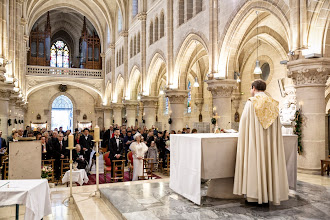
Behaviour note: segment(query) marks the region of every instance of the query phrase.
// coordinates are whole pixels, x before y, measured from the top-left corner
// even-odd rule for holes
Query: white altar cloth
[[[202,134],[185,134],[171,135],[170,144],[171,148],[170,181],[170,188],[179,194],[199,205],[201,204],[201,178],[206,179],[214,179],[234,177],[237,147],[238,133],[225,133],[217,134],[206,133]],[[294,189],[296,188],[297,172],[297,135],[283,135],[285,154],[287,165],[288,178],[289,186]]]
[[[80,183],[79,184],[80,186],[84,184],[82,183],[88,183],[89,179],[85,170],[86,169],[80,169],[76,171],[72,170],[72,182]],[[62,177],[62,182],[63,184],[70,181],[70,170],[68,170],[65,174],[63,178]]]
[[[26,220],[39,220],[48,215],[52,213],[50,197],[50,192],[49,188],[48,181],[43,179],[37,180],[0,180],[0,206],[6,206],[18,204],[26,206],[25,217]]]

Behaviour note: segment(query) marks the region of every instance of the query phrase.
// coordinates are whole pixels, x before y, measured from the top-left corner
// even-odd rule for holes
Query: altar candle
[[[73,134],[70,134],[68,137],[68,146],[69,148],[73,148],[74,146],[73,147],[74,143],[74,138]]]
[[[97,124],[94,129],[94,139],[97,143],[100,139],[100,130]]]

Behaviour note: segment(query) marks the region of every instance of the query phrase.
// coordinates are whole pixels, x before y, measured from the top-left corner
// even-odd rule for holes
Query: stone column
[[[115,103],[113,104],[112,105],[113,112],[114,124],[118,124],[116,125],[120,126],[122,125],[122,110],[123,106],[124,105]]]
[[[298,169],[306,171],[320,171],[320,160],[326,158],[325,131],[325,109],[326,105],[325,100],[325,88],[328,77],[330,73],[330,58],[318,58],[316,59],[301,59],[289,61],[287,65],[288,69],[288,77],[292,78],[294,84],[296,89],[296,96],[297,102],[301,110],[303,119],[302,126],[302,138],[303,152],[298,158]]]
[[[143,103],[144,110],[143,117],[145,121],[145,126],[149,129],[153,126],[151,125],[155,125],[156,119],[156,112],[158,97],[144,96],[140,99]]]
[[[147,35],[146,28],[146,24],[147,14],[143,11],[138,14],[138,18],[141,22],[141,61],[141,82],[142,90],[144,90],[146,77],[147,68],[146,59],[147,50],[146,49],[147,40],[146,33]],[[142,5],[142,1],[140,1],[141,3]],[[144,10],[143,8],[142,10]]]
[[[127,122],[127,126],[135,126],[136,114],[137,107],[138,103],[137,101],[127,100],[126,99],[124,104],[126,108]]]
[[[109,128],[112,123],[112,119],[110,107],[104,107],[104,114],[103,112],[104,116],[104,126],[106,129],[110,129]]]
[[[208,90],[211,91],[212,95],[213,103],[213,107],[217,107],[215,112],[221,117],[218,120],[218,127],[221,129],[227,129],[231,128],[231,97],[234,90],[236,89],[237,85],[235,80],[219,80],[213,79],[207,81],[208,85]]]
[[[170,125],[170,130],[175,130],[176,132],[184,127],[184,122],[183,118],[186,105],[185,106],[186,99],[188,95],[188,91],[184,90],[167,90],[166,93],[166,97],[170,98],[169,99],[170,107],[170,117],[172,121]]]

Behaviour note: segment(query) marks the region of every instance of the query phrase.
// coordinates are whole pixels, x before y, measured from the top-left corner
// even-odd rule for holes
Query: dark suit
[[[110,159],[113,160],[117,159],[116,157],[115,159],[115,155],[118,154],[122,155],[123,154],[124,150],[124,146],[123,141],[119,136],[119,143],[117,146],[117,142],[115,137],[111,138],[109,142],[109,146],[108,150],[110,151],[109,156]],[[119,158],[120,159],[122,159],[122,156]]]
[[[108,148],[109,152],[110,150],[109,157],[111,161],[116,160],[121,160],[123,159],[122,155],[124,152],[124,144],[123,139],[119,137],[119,140],[118,145],[115,137],[114,137],[110,139],[109,144],[109,150]],[[115,169],[112,169],[112,176],[114,176],[114,173]],[[119,154],[120,156],[119,158],[115,157],[116,154]],[[120,163],[122,162],[118,162],[118,165],[122,164]]]
[[[0,139],[1,145],[0,146],[1,148],[0,149],[2,149],[7,148],[6,141],[5,139],[1,137]],[[1,161],[2,163],[2,158],[3,154],[0,154],[0,166],[2,166]]]
[[[51,159],[52,155],[51,149],[49,144],[46,142],[45,145],[45,147],[42,143],[42,149],[41,147],[42,155],[42,160],[47,160]],[[44,147],[46,148],[46,153],[44,153]]]
[[[86,159],[88,163],[90,159],[90,154],[92,151],[92,150],[94,143],[92,140],[93,140],[93,136],[89,135],[87,136],[87,140],[85,136],[86,135],[82,135],[79,140],[79,143],[81,147],[81,154],[84,154],[85,155],[85,159]],[[88,149],[84,152],[83,148],[84,148]]]
[[[154,141],[154,136],[147,136],[145,140],[147,143],[146,144],[149,148],[150,146],[152,141]]]
[[[53,140],[52,144],[53,150],[52,148],[53,153],[53,157],[55,160],[54,168],[55,174],[56,179],[59,179],[61,170],[61,154],[66,155],[67,149],[66,151],[67,143],[64,141],[62,141],[62,146],[58,139],[57,138],[57,141]]]
[[[114,130],[111,131],[109,128],[107,131],[106,130],[103,136],[103,142],[104,144],[102,145],[106,147],[109,148],[109,142],[112,137],[112,136],[114,132]]]

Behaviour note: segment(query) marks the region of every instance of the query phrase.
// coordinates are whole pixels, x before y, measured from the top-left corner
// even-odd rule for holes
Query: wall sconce
[[[195,77],[195,81],[193,85],[193,87],[194,87],[198,88],[199,86],[198,79],[199,78]]]
[[[242,82],[241,81],[239,77],[240,75],[240,73],[235,71],[234,74],[234,78],[237,82],[238,83]]]

